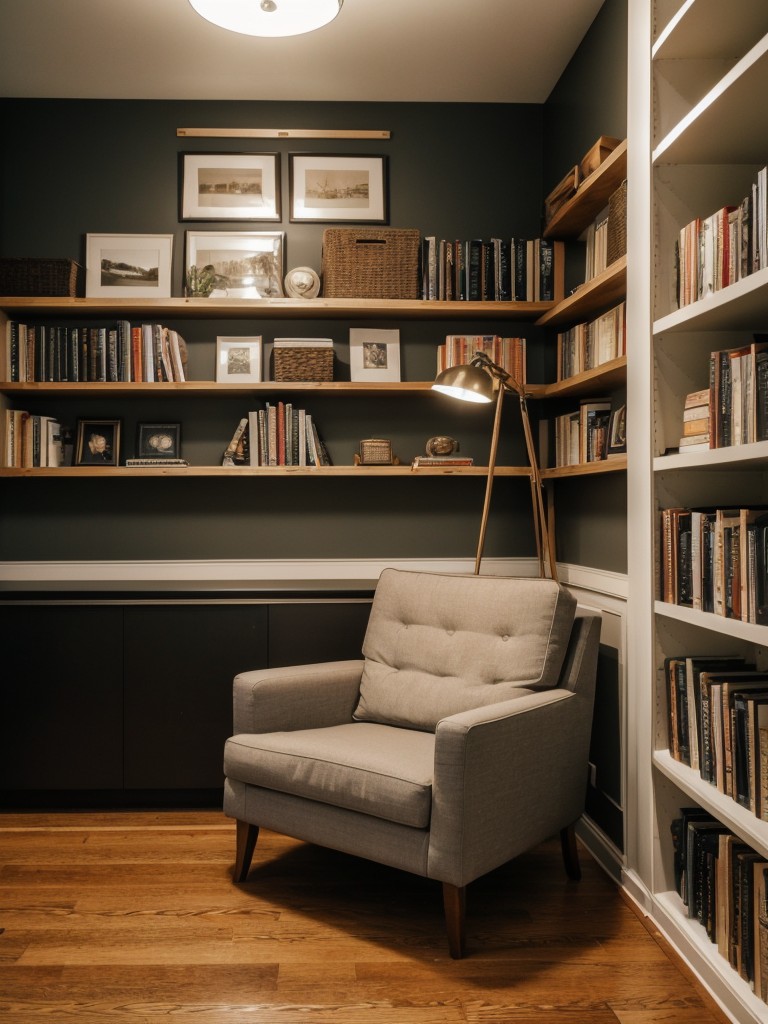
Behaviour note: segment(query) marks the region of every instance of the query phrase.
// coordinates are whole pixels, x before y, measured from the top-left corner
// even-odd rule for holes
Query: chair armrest
[[[552,689],[449,716],[437,724],[436,737],[431,831],[428,875],[462,886],[571,824],[582,813],[586,791],[588,751],[591,722],[591,702],[570,691]]]
[[[359,698],[359,692],[364,660],[351,660],[249,671],[236,675],[233,685],[233,705],[234,733],[257,733],[325,727],[350,722]]]

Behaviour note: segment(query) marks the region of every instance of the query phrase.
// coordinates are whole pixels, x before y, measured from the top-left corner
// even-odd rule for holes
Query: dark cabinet
[[[0,608],[0,644],[4,664],[0,686],[0,788],[14,790],[64,790],[120,788],[123,784],[123,609],[118,607],[38,605],[34,606],[7,606]]]
[[[72,793],[73,804],[86,791],[134,793],[139,801],[152,792],[215,792],[223,786],[223,745],[232,730],[232,678],[239,672],[263,667],[359,658],[370,609],[369,600],[303,600],[299,598],[256,602],[203,603],[197,601],[116,603],[4,604],[0,610],[0,637],[5,665],[0,686],[0,788],[17,806],[25,801],[24,793]]]
[[[125,789],[196,789],[219,788],[223,785],[222,759],[224,741],[232,732],[232,679],[241,670],[267,664],[267,605],[236,605],[150,605],[130,606],[125,608]]]

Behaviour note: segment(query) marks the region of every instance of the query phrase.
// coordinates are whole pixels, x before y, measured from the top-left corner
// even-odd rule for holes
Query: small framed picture
[[[352,382],[400,382],[400,350],[399,329],[373,329],[351,328],[350,333],[350,374]]]
[[[136,454],[138,458],[165,459],[179,459],[181,447],[181,423],[139,423],[138,428]]]
[[[171,279],[173,234],[142,235],[136,234],[87,234],[86,239],[86,297],[122,298],[168,298],[171,294]]]
[[[387,224],[387,158],[383,156],[351,156],[327,154],[289,154],[290,218],[292,222],[358,222]]]
[[[236,220],[279,221],[281,217],[280,202],[280,158],[278,153],[181,153],[180,220]]]
[[[75,465],[100,465],[115,466],[119,465],[121,424],[121,420],[90,420],[82,419],[78,421],[75,455]]]
[[[262,379],[262,336],[244,337],[236,337],[218,336],[217,340],[216,355],[216,382],[242,384],[260,383]]]
[[[627,449],[626,420],[626,404],[612,408],[609,422],[607,456],[608,458],[626,453]]]
[[[209,232],[186,231],[186,274],[187,294],[209,297],[270,298],[283,296],[284,262],[284,232]]]

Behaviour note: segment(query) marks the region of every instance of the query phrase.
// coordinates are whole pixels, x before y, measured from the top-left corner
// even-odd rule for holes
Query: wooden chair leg
[[[454,959],[462,959],[465,952],[465,925],[466,887],[459,887],[443,882],[443,896],[445,917],[450,956]]]
[[[236,860],[233,875],[234,882],[246,882],[259,832],[258,826],[237,819],[236,824]]]
[[[575,825],[572,824],[566,828],[562,829],[560,834],[563,859],[567,876],[572,880],[577,881],[582,878],[575,832]]]

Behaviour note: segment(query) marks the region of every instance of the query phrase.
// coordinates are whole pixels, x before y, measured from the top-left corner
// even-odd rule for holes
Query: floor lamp
[[[545,554],[551,578],[557,580],[556,562],[549,538],[543,499],[543,487],[534,446],[527,404],[527,396],[523,386],[501,367],[479,351],[469,363],[448,368],[440,373],[431,388],[460,400],[480,403],[496,402],[484,502],[474,572],[479,575],[490,506],[499,438],[502,406],[505,393],[509,392],[518,396],[528,458],[534,526],[540,575],[545,576]]]

